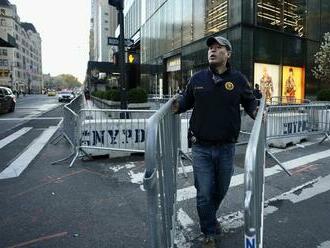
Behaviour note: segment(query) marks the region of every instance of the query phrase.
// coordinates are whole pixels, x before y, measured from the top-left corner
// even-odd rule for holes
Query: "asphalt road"
[[[90,160],[86,158],[78,159],[71,168],[68,167],[70,160],[56,164],[51,163],[67,156],[71,153],[70,145],[62,138],[56,144],[51,138],[18,177],[0,179],[0,247],[125,247],[147,247],[147,212],[146,193],[142,186],[144,167],[143,156],[134,156],[123,158],[110,159],[104,157]],[[317,138],[304,143],[305,147],[294,147],[284,150],[273,149],[276,155],[289,169],[294,176],[289,177],[271,161],[267,160],[265,192],[265,208],[264,247],[326,248],[330,246],[329,220],[330,216],[330,141],[326,141],[322,145],[316,144]],[[225,230],[218,240],[218,247],[244,247],[242,210],[243,204],[243,188],[241,178],[243,172],[244,146],[237,150],[233,183],[218,215]],[[201,247],[200,236],[196,211],[191,166],[188,161],[184,161],[188,175],[186,179],[179,170],[178,179],[177,230],[175,240],[178,247]],[[55,123],[41,124],[35,128],[30,129],[16,140],[0,148],[0,158],[5,161],[0,169],[2,171],[29,147],[29,141],[34,140],[51,127]],[[62,117],[61,106],[39,117]],[[1,129],[0,144],[13,130],[13,126],[5,126],[6,132]],[[59,128],[52,137],[61,137],[61,132]],[[26,127],[27,122],[23,122],[16,131]]]

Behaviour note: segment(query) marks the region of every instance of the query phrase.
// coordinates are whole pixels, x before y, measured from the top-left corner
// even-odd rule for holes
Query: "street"
[[[109,159],[105,157],[91,159],[79,158],[70,169],[69,160],[55,164],[51,163],[71,154],[70,146],[66,140],[61,138],[61,130],[58,126],[61,120],[63,104],[58,104],[56,98],[44,96],[28,96],[18,100],[17,110],[13,113],[0,116],[0,207],[1,211],[0,224],[0,247],[147,247],[147,208],[145,192],[142,185],[144,172],[144,159],[142,155]],[[330,198],[330,140],[325,141],[322,145],[317,143],[322,137],[314,137],[301,144],[284,149],[270,149],[293,175],[289,177],[272,161],[268,160],[265,172],[265,202],[264,247],[330,248],[329,218]],[[245,146],[236,148],[235,171],[228,194],[217,216],[222,224],[224,231],[218,241],[218,247],[244,247],[243,190],[243,170]],[[177,209],[177,227],[175,240],[178,247],[201,247],[201,236],[199,231],[191,164],[184,159],[185,169],[189,177],[185,178],[181,167],[178,174]],[[59,137],[58,142],[54,142],[55,137]]]

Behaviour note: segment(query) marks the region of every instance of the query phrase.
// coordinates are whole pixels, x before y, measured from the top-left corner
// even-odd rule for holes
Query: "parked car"
[[[54,90],[48,90],[48,91],[47,95],[50,96],[55,96],[56,95],[56,91]]]
[[[64,101],[62,102],[69,102],[75,98],[75,96],[73,92],[71,91],[62,91],[58,93],[58,101],[60,102]]]
[[[1,113],[14,112],[16,103],[16,97],[10,89],[6,87],[0,87],[0,111]]]

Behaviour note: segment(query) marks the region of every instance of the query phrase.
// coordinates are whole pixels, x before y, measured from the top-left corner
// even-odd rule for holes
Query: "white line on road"
[[[270,148],[269,151],[270,152],[273,154],[276,154],[281,152],[285,152],[287,151],[296,149],[301,148],[307,148],[305,147],[310,146],[319,143],[323,138],[324,137],[320,138],[319,138],[314,141],[310,142],[304,142],[304,144],[303,145],[299,144],[296,144],[296,146],[289,147],[284,149],[276,148]],[[184,166],[184,169],[186,173],[190,173],[193,172],[193,167],[189,165],[188,166]],[[183,174],[183,170],[182,167],[179,167],[178,170],[178,174]]]
[[[189,231],[189,228],[188,227],[193,225],[194,223],[194,222],[185,211],[181,208],[180,208],[177,213],[177,218],[180,223],[182,227],[186,229],[187,227]]]
[[[276,207],[270,204],[279,200],[288,200],[293,203],[297,203],[311,198],[317,195],[325,192],[330,190],[330,175],[318,178],[310,181],[294,188],[286,192],[272,198],[266,201],[264,211],[264,217],[277,211],[279,209]],[[226,229],[234,229],[244,225],[244,215],[241,210],[218,218],[222,225]],[[299,195],[296,194],[297,191],[301,191]],[[324,248],[328,246],[320,246]],[[313,187],[307,187],[311,185]]]
[[[32,120],[61,120],[64,118],[62,117],[24,117],[20,118],[0,118],[0,121],[15,121]]]
[[[330,150],[327,150],[320,152],[309,155],[288,161],[283,163],[283,165],[286,169],[290,170],[315,161],[325,158],[330,157]],[[196,190],[194,186],[190,186],[190,187],[183,188],[178,190],[177,193],[177,201],[182,201],[194,198],[196,195]],[[232,177],[230,187],[232,187],[240,185],[244,183],[244,175],[243,173]],[[278,165],[273,166],[273,167],[265,169],[265,177],[266,177],[279,173],[283,171]]]
[[[32,127],[25,127],[12,134],[1,140],[0,141],[0,149],[7,145],[8,144],[12,142],[29,131],[30,129],[31,131]]]
[[[316,247],[319,248],[329,248],[330,246],[330,241],[328,241],[321,243],[320,246]]]
[[[294,194],[297,190],[292,191],[293,193],[286,193],[282,194],[282,196],[274,200],[289,200],[294,203],[297,203],[306,200],[315,196],[322,193],[326,192],[330,190],[330,175],[327,176],[318,178],[309,183],[309,185],[313,185],[312,187],[304,188],[302,192],[298,195]]]
[[[39,153],[47,143],[54,133],[55,133],[59,126],[52,126],[43,131],[43,132],[39,137],[34,140],[33,141],[29,147],[18,157],[4,170],[0,173],[0,179],[5,179],[9,178],[18,177],[27,167],[32,161]]]

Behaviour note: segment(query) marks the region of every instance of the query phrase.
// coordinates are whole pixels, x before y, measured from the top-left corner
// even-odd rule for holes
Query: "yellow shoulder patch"
[[[234,89],[234,84],[233,83],[229,81],[230,82],[226,82],[225,85],[226,90],[230,91]]]

